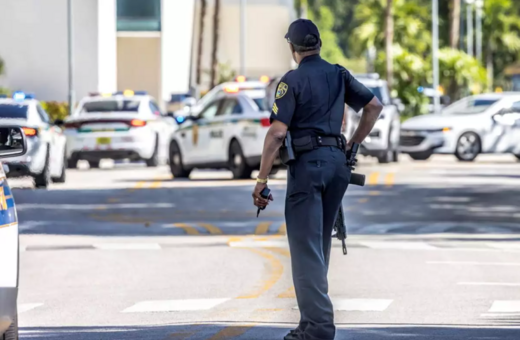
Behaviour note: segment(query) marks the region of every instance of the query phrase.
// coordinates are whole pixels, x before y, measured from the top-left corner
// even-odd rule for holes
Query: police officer
[[[263,198],[260,193],[267,186],[268,176],[279,149],[289,130],[295,147],[310,150],[298,154],[296,160],[289,167],[285,211],[287,231],[291,255],[293,280],[301,317],[298,327],[285,336],[286,340],[300,339],[331,340],[336,336],[333,315],[333,307],[329,298],[327,275],[330,255],[332,228],[350,178],[350,170],[346,163],[345,146],[341,137],[341,128],[346,104],[356,111],[364,109],[360,124],[346,148],[354,142],[361,143],[373,127],[382,109],[382,105],[374,95],[354,78],[342,67],[328,63],[320,57],[321,41],[318,29],[312,21],[300,19],[292,23],[285,37],[298,68],[287,73],[278,84],[271,115],[272,124],[266,136],[257,183],[253,193],[254,206],[265,208],[273,198]]]

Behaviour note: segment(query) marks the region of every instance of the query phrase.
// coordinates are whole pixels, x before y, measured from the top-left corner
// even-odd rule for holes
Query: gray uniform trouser
[[[335,147],[322,147],[315,150],[301,154],[293,165],[289,166],[285,214],[291,255],[293,279],[299,308],[301,316],[299,328],[305,335],[305,339],[320,340],[333,340],[335,335],[333,308],[328,295],[328,282],[327,278],[332,239],[331,236],[334,222],[350,179],[351,172],[346,163],[346,157],[342,150]]]

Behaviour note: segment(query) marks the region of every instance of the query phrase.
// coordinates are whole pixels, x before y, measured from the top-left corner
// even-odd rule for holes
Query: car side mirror
[[[22,128],[16,127],[5,126],[0,128],[0,158],[15,157],[24,155],[27,151],[26,137],[24,132]]]

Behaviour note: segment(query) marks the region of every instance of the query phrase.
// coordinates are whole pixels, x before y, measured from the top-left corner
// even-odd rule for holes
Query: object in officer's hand
[[[270,189],[266,187],[267,188],[264,188],[260,194],[262,198],[267,199],[269,199],[270,195]],[[260,211],[265,209],[267,207],[258,207],[257,214],[257,218],[258,218]]]

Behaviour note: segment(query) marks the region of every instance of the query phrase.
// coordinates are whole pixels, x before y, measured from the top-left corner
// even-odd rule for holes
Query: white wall
[[[0,56],[4,59],[6,66],[6,75],[4,83],[13,90],[21,90],[34,93],[38,99],[66,101],[68,97],[67,6],[67,0],[0,0]],[[90,92],[100,89],[107,90],[115,89],[116,77],[115,71],[116,49],[115,24],[115,0],[75,0],[73,10],[74,38],[74,71],[76,98],[78,99]],[[103,10],[102,21],[98,21],[98,14]],[[102,32],[98,30],[98,25],[108,32]],[[98,1],[103,7],[98,7]],[[108,30],[113,26],[113,31]]]
[[[182,93],[188,92],[191,64],[192,38],[195,0],[162,0],[162,6],[161,10],[162,14],[161,32],[162,42],[162,100],[169,100],[172,93]]]

